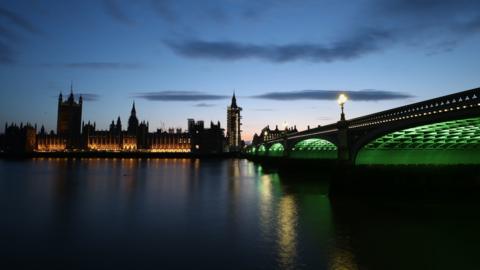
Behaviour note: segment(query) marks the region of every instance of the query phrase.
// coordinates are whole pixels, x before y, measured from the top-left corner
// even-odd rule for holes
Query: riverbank
[[[331,198],[364,198],[380,199],[397,198],[419,200],[437,198],[443,199],[461,200],[475,198],[480,194],[480,166],[476,165],[396,165],[380,166],[352,165],[342,164],[335,160],[265,159],[247,157],[256,165],[256,170],[266,174],[273,174],[277,173],[293,185],[297,182],[324,182]],[[119,152],[85,152],[37,152],[26,154],[16,155],[0,153],[0,159],[7,160],[41,158],[66,158],[71,159],[94,158],[147,159],[151,158],[170,159],[229,159],[246,158],[238,153],[206,154],[182,153]]]
[[[192,153],[169,153],[147,152],[113,152],[91,151],[74,151],[70,152],[42,152],[20,153],[10,153],[0,152],[0,159],[18,159],[41,158],[237,158],[242,156],[237,153],[220,153],[214,154]]]

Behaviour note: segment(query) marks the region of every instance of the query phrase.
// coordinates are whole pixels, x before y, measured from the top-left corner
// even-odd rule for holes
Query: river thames
[[[45,159],[40,158],[20,161],[0,160],[0,269],[40,268],[59,269],[336,269],[480,269],[478,246],[480,242],[480,204],[473,202],[465,203],[441,202],[375,201],[337,200],[328,196],[328,177],[323,175],[280,175],[244,159]]]

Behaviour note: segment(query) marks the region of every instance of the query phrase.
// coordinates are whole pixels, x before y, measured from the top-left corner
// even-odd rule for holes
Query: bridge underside
[[[369,143],[358,152],[355,162],[357,164],[397,164],[399,165],[406,164],[480,164],[480,117],[468,119],[449,121],[416,127],[390,133],[375,140]]]
[[[260,145],[256,147],[252,147],[247,149],[247,154],[251,155],[271,157],[280,157],[296,159],[337,159],[337,148],[334,144],[329,141],[323,139],[317,138],[310,138],[298,142],[292,147],[286,149],[282,143],[275,143],[270,146],[264,145]]]
[[[284,154],[284,146],[280,143],[275,143],[270,147],[268,152],[268,156],[279,157],[283,156]]]
[[[315,138],[307,139],[299,142],[295,144],[295,145],[290,152],[289,157],[299,159],[337,159],[337,147],[329,141],[323,139]]]

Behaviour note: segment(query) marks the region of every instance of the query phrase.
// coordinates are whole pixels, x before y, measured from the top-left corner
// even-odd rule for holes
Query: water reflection
[[[355,261],[355,257],[351,250],[348,243],[348,239],[337,239],[335,247],[333,249],[330,262],[329,263],[329,269],[334,270],[356,270],[358,269],[357,265]]]
[[[278,255],[279,263],[282,269],[292,269],[296,268],[296,264],[295,264],[297,252],[296,248],[297,244],[297,214],[295,201],[292,195],[284,196],[280,201],[279,207],[278,226]]]
[[[266,242],[273,238],[272,224],[274,221],[274,198],[272,193],[274,192],[272,183],[272,179],[271,175],[261,175],[258,180],[259,200],[260,198],[258,205],[260,214],[259,219],[261,233]]]
[[[431,205],[422,208],[405,202],[390,204],[386,202],[361,204],[355,201],[330,200],[321,175],[285,175],[272,172],[245,160],[147,159],[38,159],[12,162],[0,161],[0,261],[0,268],[7,269],[4,262],[13,262],[26,268],[43,266],[53,268],[75,266],[86,269],[102,268],[139,269],[185,269],[196,268],[219,269],[329,269],[334,270],[377,269],[478,269],[480,265],[476,245],[480,242],[478,205]]]

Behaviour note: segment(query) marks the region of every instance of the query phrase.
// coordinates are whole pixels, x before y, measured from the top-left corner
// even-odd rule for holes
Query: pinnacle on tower
[[[233,93],[231,104],[232,109],[233,108],[236,108],[237,106],[235,94],[235,90]]]
[[[135,103],[135,101],[133,101],[133,106],[132,107],[131,114],[134,115],[136,114]]]
[[[71,82],[70,93],[68,100],[71,104],[72,103],[74,102],[73,87],[73,82]]]

